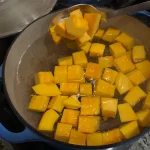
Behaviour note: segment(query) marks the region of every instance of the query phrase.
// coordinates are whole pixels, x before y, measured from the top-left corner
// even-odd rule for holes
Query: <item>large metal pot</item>
[[[43,17],[34,22],[29,26],[20,34],[11,47],[7,54],[3,70],[3,77],[5,93],[7,97],[8,102],[18,118],[23,122],[26,127],[24,131],[20,133],[12,133],[5,129],[1,123],[0,126],[0,136],[10,142],[22,142],[34,140],[42,141],[46,142],[55,147],[59,149],[102,149],[119,147],[123,147],[127,144],[131,143],[139,138],[149,131],[150,127],[145,128],[140,134],[133,138],[116,144],[109,145],[96,147],[92,147],[76,146],[60,142],[48,137],[41,133],[36,130],[40,119],[42,114],[28,111],[27,108],[30,100],[30,96],[32,93],[31,86],[34,85],[33,78],[35,73],[42,70],[49,70],[53,71],[53,67],[57,64],[57,58],[62,57],[67,55],[71,55],[72,51],[68,49],[62,45],[56,46],[52,41],[51,37],[47,33],[50,20],[59,12],[57,12],[50,14]],[[136,39],[137,44],[143,43],[150,51],[150,41],[149,43],[150,35],[150,29],[146,26],[137,20],[129,16],[122,16],[111,19],[105,24],[102,25],[103,28],[109,27],[109,26],[118,28],[132,36]]]

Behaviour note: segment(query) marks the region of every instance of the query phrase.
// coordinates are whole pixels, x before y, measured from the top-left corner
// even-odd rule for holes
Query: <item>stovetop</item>
[[[0,39],[0,66],[1,64],[0,71],[0,94],[2,98],[0,100],[0,122],[8,129],[13,132],[20,132],[24,130],[24,125],[19,121],[10,108],[4,95],[2,84],[2,73],[1,68],[2,70],[2,64],[7,51],[12,43],[14,41],[18,34],[16,34],[12,36],[6,38]],[[55,148],[51,147],[48,145],[42,142],[32,142],[17,144],[11,144],[11,146],[7,144],[7,143],[0,139],[0,150],[29,150],[33,149],[40,150],[44,149],[45,150],[49,149],[51,150],[55,150]],[[130,150],[137,150],[135,149],[141,150],[146,149],[144,150],[149,150],[150,148],[150,133],[147,133],[144,137],[134,144],[132,147],[127,145],[126,149],[125,147],[122,149],[126,150],[130,148]],[[112,1],[108,3],[103,5],[102,4],[99,6],[102,6],[116,9],[130,5],[144,1],[142,0],[110,0]],[[134,17],[135,17],[150,27],[150,15],[149,17],[144,15],[145,14],[135,14]],[[56,6],[53,11],[55,11],[63,8],[68,7],[68,3],[67,5],[60,3],[59,2],[61,1],[58,0],[58,3],[57,2]]]

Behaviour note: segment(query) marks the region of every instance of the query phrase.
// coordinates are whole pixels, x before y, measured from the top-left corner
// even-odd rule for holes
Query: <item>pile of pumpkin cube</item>
[[[150,81],[148,84],[148,92],[141,89],[139,85],[150,78],[150,62],[146,58],[146,52],[145,47],[141,45],[135,46],[135,42],[133,38],[125,33],[120,33],[119,29],[109,28],[105,31],[100,29],[93,36],[108,42],[109,43],[110,52],[112,56],[103,56],[105,49],[105,44],[87,42],[82,45],[80,51],[72,53],[72,56],[68,56],[63,58],[58,59],[58,66],[55,66],[54,73],[54,77],[52,72],[40,72],[36,74],[35,79],[36,85],[32,87],[36,95],[32,96],[28,109],[35,111],[44,112],[38,127],[38,130],[45,133],[54,132],[54,138],[57,140],[68,143],[78,145],[97,146],[111,144],[119,142],[124,139],[128,139],[133,137],[140,133],[139,127],[144,128],[150,124]],[[117,113],[119,114],[122,125],[120,127],[104,132],[99,132],[102,119],[106,120],[109,118],[115,118]],[[143,101],[143,105],[141,111],[135,112],[133,108],[139,101]],[[123,99],[124,103],[121,104],[115,94],[116,89],[120,95],[125,95]],[[88,62],[87,55],[85,54],[89,54],[89,56],[97,58],[98,63]]]

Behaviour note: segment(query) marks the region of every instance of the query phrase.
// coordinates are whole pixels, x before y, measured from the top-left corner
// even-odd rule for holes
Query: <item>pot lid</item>
[[[25,27],[36,19],[48,13],[52,10],[55,5],[57,0],[0,0],[0,38],[3,37],[5,37],[16,33],[22,31]]]

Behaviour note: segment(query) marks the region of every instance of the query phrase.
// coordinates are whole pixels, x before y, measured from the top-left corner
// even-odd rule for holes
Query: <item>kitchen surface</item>
[[[0,63],[1,67],[0,68],[0,98],[1,96],[0,103],[0,121],[9,131],[18,133],[19,132],[23,131],[25,127],[24,126],[15,115],[8,104],[4,95],[2,79],[2,67],[6,53],[10,46],[18,35],[20,34],[18,33],[12,33],[11,35],[6,37],[0,38]],[[39,150],[45,149],[43,150],[55,150],[55,148],[43,142],[34,142],[18,143],[14,144],[8,143],[2,139],[0,139],[0,150],[30,150],[34,149]],[[94,0],[92,1],[88,0],[84,0],[88,3],[92,4],[96,6],[109,7],[107,8],[117,9],[135,4],[142,2],[144,1],[142,0],[108,0],[104,1]],[[149,150],[150,148],[150,132],[146,134],[132,145],[127,145],[127,144],[120,148],[110,148],[107,150]],[[144,11],[133,14],[131,15],[134,17],[145,24],[150,27],[150,10],[146,11]],[[77,3],[76,0],[58,0],[52,12],[62,9]],[[85,1],[83,0],[77,0],[78,2],[82,3]]]

